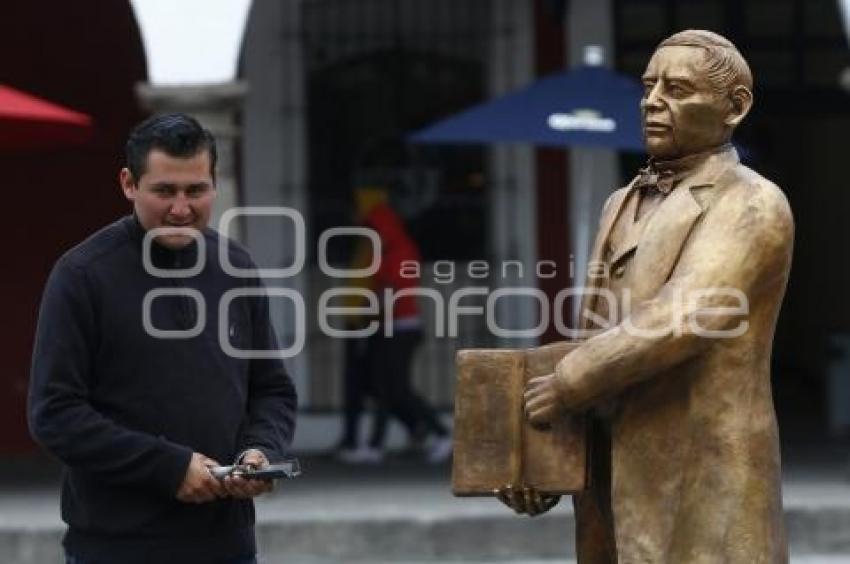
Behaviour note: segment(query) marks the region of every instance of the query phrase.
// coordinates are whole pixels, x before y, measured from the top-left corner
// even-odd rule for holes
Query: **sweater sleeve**
[[[253,358],[250,362],[250,368],[247,412],[248,420],[241,438],[240,451],[250,448],[260,448],[273,463],[285,457],[294,434],[297,403],[297,395],[295,387],[280,358]],[[252,329],[253,341],[251,349],[258,351],[273,351],[278,350],[277,338],[271,321],[268,297],[253,300],[252,319]]]
[[[99,332],[91,293],[84,271],[63,258],[55,266],[48,280],[41,303],[32,362],[27,415],[31,434],[39,444],[73,470],[90,473],[109,483],[150,489],[170,497],[174,495],[184,479],[192,454],[191,449],[152,435],[125,428],[100,413],[92,406],[93,364]]]

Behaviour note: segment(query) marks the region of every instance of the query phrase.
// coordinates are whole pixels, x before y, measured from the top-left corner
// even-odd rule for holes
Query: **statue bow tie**
[[[725,151],[732,150],[732,145],[727,143],[720,146],[701,152],[670,160],[659,160],[655,158],[650,158],[646,166],[640,169],[634,187],[649,190],[656,190],[664,195],[669,194],[676,184],[697,168],[711,156]]]
[[[645,167],[640,169],[637,179],[634,186],[639,189],[656,190],[664,195],[668,195],[677,182],[682,178],[683,174],[675,172],[669,169],[659,169],[651,163]]]

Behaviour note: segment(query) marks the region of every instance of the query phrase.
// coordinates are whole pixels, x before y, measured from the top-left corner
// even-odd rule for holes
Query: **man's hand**
[[[524,395],[524,412],[530,423],[535,426],[545,426],[553,421],[565,411],[556,382],[555,373],[531,379],[528,383]]]
[[[199,453],[195,452],[192,457],[183,482],[177,492],[176,496],[179,501],[190,503],[204,503],[225,497],[227,493],[220,482],[209,472],[208,468],[220,465],[216,461]]]
[[[553,495],[544,495],[533,488],[514,488],[511,484],[495,490],[498,499],[503,503],[512,509],[518,514],[527,514],[532,517],[548,511],[559,502],[561,496]]]
[[[260,480],[247,479],[239,476],[228,476],[222,481],[224,489],[232,497],[238,499],[249,499],[273,490],[274,482],[270,480],[266,481]],[[269,462],[264,453],[255,449],[246,452],[239,463],[258,469],[268,466]]]

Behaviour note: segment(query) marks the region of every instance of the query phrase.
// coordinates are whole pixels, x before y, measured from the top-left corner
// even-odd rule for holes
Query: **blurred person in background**
[[[395,417],[405,426],[412,444],[421,446],[428,461],[432,463],[443,462],[451,454],[452,442],[448,429],[440,420],[436,411],[412,386],[412,361],[416,350],[422,339],[422,323],[416,295],[405,295],[393,300],[392,311],[381,311],[381,327],[368,340],[367,364],[370,381],[380,409]],[[405,274],[404,264],[421,263],[420,251],[408,233],[402,220],[389,204],[387,190],[379,187],[358,188],[355,193],[357,212],[361,224],[374,230],[380,238],[382,255],[372,286],[382,305],[385,290],[394,292],[419,286],[419,277]],[[377,450],[383,445],[386,431],[385,420],[378,419],[368,446]]]
[[[123,193],[133,206],[133,213],[108,225],[63,255],[54,266],[43,294],[35,342],[27,417],[33,438],[65,465],[60,513],[69,527],[63,541],[68,564],[178,562],[198,564],[255,564],[254,497],[270,490],[272,483],[238,478],[215,479],[208,468],[234,462],[261,468],[285,453],[293,435],[297,394],[280,358],[242,359],[224,353],[218,338],[218,305],[224,293],[234,288],[263,287],[259,279],[234,277],[224,271],[219,260],[219,245],[225,245],[232,265],[243,270],[256,268],[247,251],[207,227],[215,197],[216,145],[211,133],[186,114],[170,114],[151,118],[134,128],[126,144],[127,165],[119,174]],[[266,299],[235,299],[227,323],[232,346],[242,350],[265,351],[278,349]],[[156,334],[152,329],[182,333],[178,339]],[[202,264],[194,276],[176,274]],[[151,291],[172,290],[151,301]],[[150,266],[166,271],[156,277]],[[151,238],[153,228],[167,229]]]
[[[343,378],[344,392],[343,435],[336,449],[336,456],[340,461],[352,464],[372,464],[381,462],[384,457],[383,446],[387,414],[382,404],[378,403],[371,385],[369,369],[369,337],[349,337],[344,340],[344,367]],[[349,265],[349,269],[365,269],[373,262],[371,241],[359,238]],[[360,420],[364,410],[364,402],[370,397],[374,400],[373,413],[372,439],[366,445],[360,444]],[[347,331],[364,330],[371,321],[368,317],[360,315],[348,315],[345,322]],[[348,288],[372,290],[373,281],[372,277],[353,277],[346,279]],[[364,307],[368,304],[365,296],[349,293],[344,296],[343,307],[350,308]]]

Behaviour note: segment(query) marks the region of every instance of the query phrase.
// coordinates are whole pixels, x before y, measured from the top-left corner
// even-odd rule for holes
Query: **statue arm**
[[[783,294],[789,266],[793,236],[793,220],[785,198],[775,187],[753,186],[746,196],[721,198],[707,212],[687,243],[670,279],[653,298],[636,305],[622,323],[591,338],[558,363],[555,374],[555,384],[564,407],[571,410],[584,409],[616,395],[632,384],[648,379],[705,350],[715,342],[717,331],[733,332],[746,329],[747,317],[740,305],[749,307],[765,296]]]

